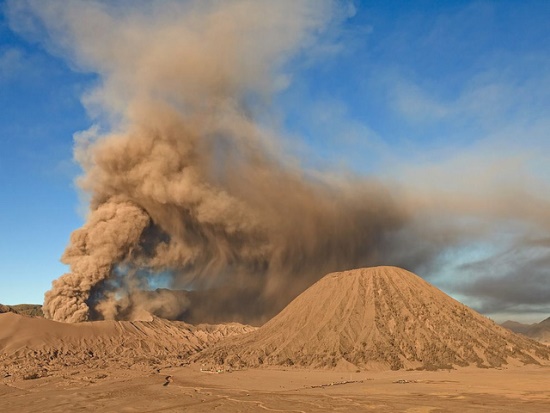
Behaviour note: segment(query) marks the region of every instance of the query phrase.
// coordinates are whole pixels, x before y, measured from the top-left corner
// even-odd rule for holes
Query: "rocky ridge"
[[[109,367],[136,368],[147,370],[155,369],[167,365],[180,365],[188,363],[190,356],[226,337],[252,331],[256,328],[235,323],[219,325],[194,325],[155,318],[150,321],[101,321],[72,324],[61,323],[41,318],[28,317],[9,312],[0,315],[0,374],[7,376],[38,377],[62,374],[67,368],[74,367],[100,369]]]

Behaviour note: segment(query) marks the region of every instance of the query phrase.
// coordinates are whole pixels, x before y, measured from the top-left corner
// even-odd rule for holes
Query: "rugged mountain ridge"
[[[544,320],[538,323],[530,324],[524,324],[517,322],[508,320],[500,325],[516,333],[522,334],[530,338],[538,341],[544,343],[550,344],[550,316]]]
[[[318,368],[402,369],[407,368],[434,369],[473,365],[480,367],[497,367],[508,363],[517,364],[546,363],[550,358],[550,351],[547,347],[507,330],[450,297],[414,274],[396,267],[376,267],[329,274],[312,286],[287,306],[284,310],[258,330],[245,335],[227,339],[197,356],[197,362],[255,367],[263,365],[293,365]]]
[[[43,376],[60,374],[68,367],[102,368],[110,366],[150,369],[166,364],[177,365],[187,363],[191,355],[228,336],[250,332],[256,328],[235,323],[219,325],[194,325],[155,318],[150,321],[101,321],[72,324],[61,323],[41,318],[29,317],[9,312],[0,315],[0,374],[18,376]]]
[[[38,304],[26,304],[10,305],[6,305],[0,304],[0,313],[12,312],[17,314],[26,315],[32,316],[43,317],[42,306]]]

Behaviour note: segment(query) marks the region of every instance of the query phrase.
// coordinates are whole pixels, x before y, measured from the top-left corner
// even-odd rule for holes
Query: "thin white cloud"
[[[400,78],[387,83],[391,83],[390,104],[396,111],[406,119],[413,122],[426,122],[442,120],[450,116],[454,112],[452,103],[441,101],[418,85]]]

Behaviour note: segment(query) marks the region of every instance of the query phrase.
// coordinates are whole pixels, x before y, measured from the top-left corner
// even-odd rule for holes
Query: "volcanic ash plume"
[[[110,277],[114,264],[130,258],[133,249],[138,245],[142,231],[149,224],[149,217],[142,209],[129,202],[118,203],[108,202],[99,206],[91,215],[86,225],[72,234],[71,241],[62,258],[62,262],[70,266],[71,271],[53,282],[53,289],[46,293],[43,309],[45,316],[50,319],[71,322],[80,322],[88,319],[89,309],[87,302],[90,297],[90,293],[94,286]]]
[[[54,320],[73,322],[99,318],[133,318],[144,311],[195,320],[199,314],[219,314],[241,321],[257,321],[271,315],[325,272],[371,263],[387,232],[399,228],[405,217],[384,188],[373,182],[358,182],[304,171],[284,152],[267,113],[270,96],[288,82],[281,69],[291,56],[314,44],[313,33],[322,31],[334,14],[332,2],[229,2],[153,3],[143,9],[123,11],[96,2],[31,2],[26,3],[51,34],[50,47],[72,58],[74,64],[101,76],[101,86],[89,93],[84,101],[103,121],[108,120],[110,132],[102,133],[104,122],[84,133],[77,140],[75,155],[85,173],[78,184],[91,195],[91,211],[84,227],[74,232],[62,260],[71,270],[53,283],[53,289],[45,294],[44,313]],[[158,284],[177,289],[192,289],[197,300],[190,305],[186,297],[176,299],[143,291]]]
[[[86,150],[93,154],[94,161],[81,183],[94,194],[91,215],[85,226],[74,233],[62,260],[71,266],[71,272],[54,282],[54,288],[46,295],[45,312],[51,319],[80,322],[90,316],[89,305],[96,318],[130,318],[137,313],[136,305],[162,315],[164,306],[149,305],[160,297],[141,294],[136,290],[143,287],[144,270],[149,281],[157,273],[169,271],[171,287],[222,288],[228,295],[209,299],[227,301],[237,299],[237,290],[248,290],[257,302],[251,302],[249,319],[272,312],[310,284],[318,275],[330,269],[362,264],[372,256],[386,231],[399,226],[402,216],[384,190],[373,183],[350,183],[336,187],[305,177],[303,172],[287,167],[270,158],[260,142],[260,136],[248,119],[235,113],[229,125],[197,115],[187,118],[167,108],[149,108],[137,110],[135,119],[127,133],[104,137]],[[211,311],[223,312],[222,306]]]
[[[67,59],[72,67],[94,77],[82,100],[95,125],[76,135],[75,158],[84,170],[78,184],[91,199],[87,223],[74,233],[62,259],[71,270],[55,282],[45,298],[44,313],[52,319],[72,322],[90,319],[137,319],[149,314],[195,322],[238,321],[257,324],[265,321],[325,273],[388,263],[430,275],[454,261],[455,291],[472,295],[500,310],[510,303],[522,307],[548,308],[549,216],[548,184],[533,178],[534,166],[501,152],[502,138],[489,138],[450,160],[425,164],[425,159],[399,157],[386,168],[399,176],[400,188],[383,182],[304,169],[292,155],[304,146],[281,133],[286,108],[272,104],[281,91],[297,82],[288,71],[299,62],[301,69],[346,45],[334,42],[349,11],[344,2],[305,0],[165,1],[74,1],[8,0],[6,10],[11,28],[33,41],[42,42],[50,53]],[[460,264],[477,260],[472,266]]]

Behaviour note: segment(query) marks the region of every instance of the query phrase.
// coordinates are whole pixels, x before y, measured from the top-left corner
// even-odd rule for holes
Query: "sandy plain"
[[[262,411],[285,412],[496,412],[550,412],[550,366],[530,366],[493,369],[465,368],[441,371],[420,371],[346,372],[294,369],[255,369],[218,373],[203,372],[199,364],[176,368],[168,367],[152,373],[129,369],[89,370],[67,369],[63,376],[27,380],[3,378],[0,388],[0,412],[69,412],[90,411],[113,412],[256,412]],[[166,384],[168,375],[172,376],[171,382]]]

